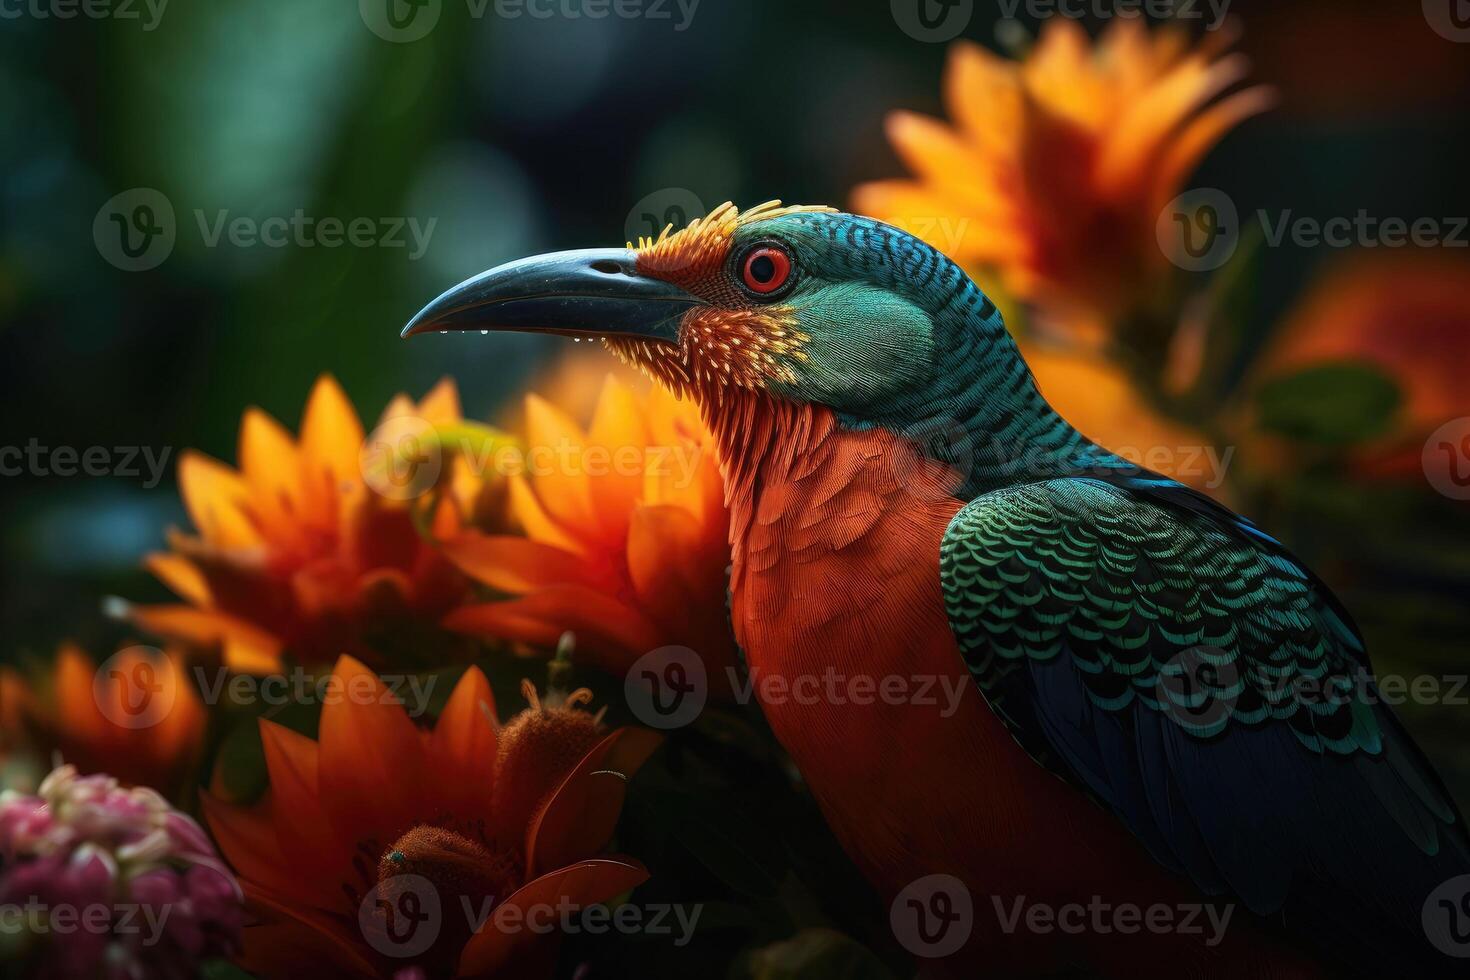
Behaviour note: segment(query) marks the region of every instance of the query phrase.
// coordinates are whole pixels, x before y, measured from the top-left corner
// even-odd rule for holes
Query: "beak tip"
[[[432,323],[421,313],[413,317],[400,331],[400,338],[405,339],[420,334],[428,332],[432,329]]]

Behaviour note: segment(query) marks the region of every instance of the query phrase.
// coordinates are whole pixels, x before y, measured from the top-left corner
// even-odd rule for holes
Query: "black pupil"
[[[763,284],[769,283],[774,277],[776,273],[775,261],[768,255],[762,254],[755,257],[750,264],[750,273],[754,281]]]

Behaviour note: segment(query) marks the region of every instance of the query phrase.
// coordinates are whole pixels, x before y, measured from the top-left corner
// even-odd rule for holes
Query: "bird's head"
[[[851,423],[897,428],[923,423],[941,408],[951,417],[987,385],[1031,384],[995,307],[958,266],[929,245],[890,225],[820,207],[783,207],[774,201],[741,213],[728,203],[681,230],[623,248],[569,251],[523,259],[490,270],[442,294],[415,317],[403,335],[452,330],[524,330],[602,339],[614,351],[700,403],[710,415],[752,393],[773,401],[825,407]]]

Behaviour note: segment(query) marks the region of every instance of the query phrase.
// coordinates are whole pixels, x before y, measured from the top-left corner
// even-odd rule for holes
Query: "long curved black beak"
[[[703,302],[677,285],[637,273],[635,251],[628,249],[587,249],[546,254],[514,261],[480,274],[446,291],[418,313],[401,332],[403,337],[435,331],[504,330],[555,333],[576,336],[628,336],[677,343],[679,323],[686,311]]]

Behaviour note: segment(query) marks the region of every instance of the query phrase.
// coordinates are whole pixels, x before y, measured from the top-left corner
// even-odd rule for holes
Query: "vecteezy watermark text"
[[[1355,214],[1320,217],[1301,215],[1288,208],[1275,212],[1259,208],[1254,214],[1265,247],[1396,249],[1405,248],[1470,248],[1470,216],[1422,216],[1410,217],[1376,215],[1361,207]],[[1231,197],[1217,188],[1198,188],[1184,192],[1164,207],[1155,223],[1159,247],[1174,264],[1189,271],[1212,271],[1225,265],[1237,251],[1245,222]]]
[[[500,901],[491,895],[477,901],[463,894],[449,908],[434,883],[421,875],[405,873],[382,879],[363,897],[358,910],[358,925],[363,936],[378,953],[398,959],[419,956],[434,944],[446,924],[446,916],[462,915],[469,932],[478,934],[489,929],[504,935],[525,934],[601,935],[613,932],[658,937],[672,937],[672,946],[683,947],[691,941],[704,906],[660,903],[642,905],[627,903],[612,907],[600,904],[582,905],[563,895],[555,902],[520,903]]]
[[[506,440],[476,437],[441,428],[416,414],[390,417],[367,436],[359,454],[360,471],[367,485],[388,499],[407,500],[422,496],[438,484],[448,460],[457,460],[473,475],[482,479],[492,476],[650,477],[668,481],[676,490],[691,486],[704,455],[699,445],[626,444],[617,446],[578,443],[564,437],[555,443],[520,444]]]
[[[1186,903],[1181,904],[1157,903],[1142,905],[1131,903],[1113,903],[1096,894],[1085,903],[1077,902],[1058,904],[1031,901],[1021,894],[1008,901],[999,896],[991,896],[991,903],[1002,931],[1008,934],[1024,931],[1037,934],[1097,935],[1146,933],[1157,934],[1202,935],[1206,947],[1214,947],[1222,941],[1234,912],[1234,904]]]
[[[0,904],[0,936],[24,933],[69,936],[80,934],[120,936],[142,936],[140,942],[146,946],[157,945],[173,907],[168,904],[153,905],[138,903],[49,904],[32,895],[25,902]]]
[[[407,258],[415,261],[423,256],[438,220],[434,216],[421,223],[417,217],[354,218],[349,220],[332,217],[314,218],[298,207],[290,216],[273,216],[261,219],[245,215],[232,216],[228,209],[221,209],[208,216],[202,208],[193,212],[205,247],[216,248],[222,239],[237,248],[262,246],[271,248],[299,247],[408,248]]]
[[[24,445],[0,446],[0,476],[11,477],[26,475],[43,478],[50,477],[70,478],[77,476],[135,478],[147,475],[142,485],[147,489],[157,487],[172,451],[172,447],[122,446],[115,447],[99,446],[84,447],[44,445],[34,436]]]
[[[297,666],[288,673],[260,676],[233,673],[222,667],[209,671],[198,665],[192,671],[202,700],[208,706],[227,700],[235,705],[256,703],[274,707],[296,704],[402,704],[409,717],[420,717],[427,711],[438,680],[438,675],[387,674],[372,676],[357,674],[344,679],[336,674],[312,674]]]
[[[419,260],[426,252],[438,221],[437,216],[424,219],[411,216],[356,217],[312,216],[300,207],[290,213],[263,217],[236,214],[227,209],[196,209],[191,212],[203,248],[214,249],[225,245],[238,249],[331,248],[377,248],[406,250],[409,261]],[[145,271],[161,265],[173,251],[180,231],[172,201],[157,189],[139,186],[116,195],[103,204],[93,220],[93,238],[98,251],[109,263],[125,271]]]
[[[1003,23],[1015,23],[1020,16],[1039,21],[1057,17],[1075,20],[1088,19],[1100,21],[1146,17],[1155,19],[1180,21],[1190,24],[1202,23],[1206,31],[1217,31],[1225,24],[1232,0],[997,0]],[[970,24],[975,8],[975,0],[890,0],[890,10],[895,23],[910,37],[923,42],[945,43],[960,35]]]
[[[635,19],[670,22],[676,32],[687,31],[702,0],[464,0],[466,16],[478,21],[489,16],[512,21],[524,18],[537,21],[572,20]],[[409,43],[423,39],[438,25],[445,6],[444,0],[359,0],[359,13],[365,25],[380,38],[394,43]]]
[[[25,18],[40,20],[71,20],[79,17],[92,20],[140,21],[143,32],[151,32],[158,27],[169,0],[0,0],[0,20],[17,20]]]
[[[997,0],[1003,19],[1014,20],[1020,13],[1037,20],[1058,17],[1075,20],[1090,19],[1096,20],[1148,18],[1192,22],[1204,22],[1204,30],[1218,31],[1224,24],[1233,0]]]

